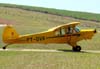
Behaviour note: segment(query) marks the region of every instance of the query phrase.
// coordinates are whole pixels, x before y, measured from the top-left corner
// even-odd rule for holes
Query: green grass
[[[0,3],[0,6],[4,7],[17,8],[30,11],[42,12],[43,13],[56,15],[61,16],[67,16],[77,19],[87,20],[100,22],[100,14],[98,14],[83,12],[72,11],[66,10],[62,10],[50,8],[36,7],[30,6],[20,5],[10,4],[6,4]]]
[[[0,68],[3,69],[81,69],[79,68],[84,69],[99,69],[100,67],[100,54],[84,53],[80,52],[82,53],[67,52],[57,53],[36,52],[0,52]]]
[[[87,53],[79,52],[81,53],[75,52],[70,52],[72,51],[56,53],[44,52],[28,52],[12,51],[6,52],[8,51],[0,51],[0,69],[99,69],[100,67],[100,54]],[[4,7],[0,5],[0,18],[4,19],[5,20],[10,20],[14,22],[15,23],[12,23],[14,28],[16,29],[18,33],[22,34],[26,34],[39,32],[44,31],[55,26],[63,24],[70,22],[76,21],[80,21],[82,23],[79,26],[79,27],[84,28],[97,28],[95,29],[100,30],[100,23],[98,22],[89,21],[85,20],[77,19],[69,17],[65,17],[51,14],[47,14],[40,12],[24,10],[20,8],[21,9],[17,8]],[[64,44],[46,44],[48,45],[40,44],[13,44],[15,45],[11,45],[7,48],[27,49],[54,49],[67,50],[71,50],[71,46]],[[84,40],[79,42],[78,44],[81,45],[82,49],[87,50],[100,50],[100,34],[96,34],[93,38],[92,40],[88,40],[86,41]],[[5,44],[2,41],[2,33],[4,28],[1,28],[0,26],[0,37],[1,35],[0,42],[0,48]],[[71,13],[70,15],[72,15]],[[79,16],[81,16],[80,14]]]
[[[80,24],[79,27],[84,28],[95,28],[99,30],[100,28],[100,23],[96,22],[81,20],[79,20],[71,18],[59,16],[47,14],[41,13],[39,12],[29,11],[13,8],[8,8],[0,7],[0,12],[3,14],[0,14],[0,18],[1,17],[6,20],[7,20],[7,19],[12,21],[14,22],[13,25],[17,32],[21,34],[26,34],[40,32],[44,31],[55,26],[63,24],[74,21],[79,21],[81,22],[81,26]],[[19,48],[40,48],[55,49],[66,49],[68,46],[68,50],[69,49],[68,45],[66,45],[60,44],[62,45],[57,44],[41,45],[41,44],[39,45],[35,44],[33,45],[31,44],[23,46],[23,44],[19,45],[12,45],[8,47],[12,48],[10,47]],[[98,33],[94,38],[93,40],[89,41],[84,41],[80,42],[80,44],[83,48],[84,49],[100,49],[99,45],[98,47],[100,39],[100,38],[97,37],[100,37]],[[0,29],[1,31],[1,35],[2,37],[3,28]],[[2,42],[2,40],[0,42],[1,42],[1,46],[5,45]],[[7,13],[7,14],[5,13],[6,11]],[[1,39],[3,38],[0,38]]]

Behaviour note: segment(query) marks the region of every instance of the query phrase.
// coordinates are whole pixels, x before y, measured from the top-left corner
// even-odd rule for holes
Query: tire
[[[5,50],[6,48],[7,47],[3,47],[1,48]]]
[[[77,47],[73,47],[73,51],[78,52],[80,52],[81,48],[80,46],[75,46]]]

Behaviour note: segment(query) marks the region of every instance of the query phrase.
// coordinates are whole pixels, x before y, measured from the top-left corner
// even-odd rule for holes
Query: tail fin
[[[4,30],[3,34],[2,38],[3,36],[3,42],[8,43],[9,43],[10,38],[11,39],[14,39],[19,37],[19,34],[11,27],[13,26],[6,26]]]

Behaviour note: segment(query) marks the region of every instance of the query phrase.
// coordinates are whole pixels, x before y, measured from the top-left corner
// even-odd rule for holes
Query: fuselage
[[[81,47],[77,45],[77,42],[83,40],[91,39],[96,32],[96,30],[94,29],[79,29],[76,25],[80,24],[78,23],[80,22],[73,22],[71,23],[70,23],[58,26],[48,30],[45,32],[37,33],[33,34],[35,33],[32,34],[20,35],[16,32],[16,30],[11,27],[13,26],[8,26],[4,29],[3,38],[3,42],[7,44],[6,46],[3,47],[3,49],[6,49],[7,45],[8,45],[11,44],[22,44],[26,43],[28,44],[32,43],[35,44],[33,43],[44,44],[49,44],[53,43],[54,45],[54,43],[59,44],[69,44],[71,47],[72,45],[73,51],[80,51],[81,49]]]
[[[86,39],[91,39],[95,32],[95,30],[93,29],[90,29],[86,30],[80,30],[79,32],[75,32],[69,33],[63,31],[65,30],[60,31],[58,30],[50,31],[39,33],[33,34],[21,35],[16,38],[12,38],[14,37],[12,36],[13,37],[5,41],[5,43],[17,44],[20,43],[41,43],[39,44],[43,43],[42,44],[57,43],[61,44],[64,43],[62,44],[66,43],[64,44],[69,43],[75,43],[81,40]]]

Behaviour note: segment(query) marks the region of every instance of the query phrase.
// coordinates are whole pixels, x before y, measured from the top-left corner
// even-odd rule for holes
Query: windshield
[[[75,30],[76,32],[80,32],[80,28],[79,27],[75,27]]]

